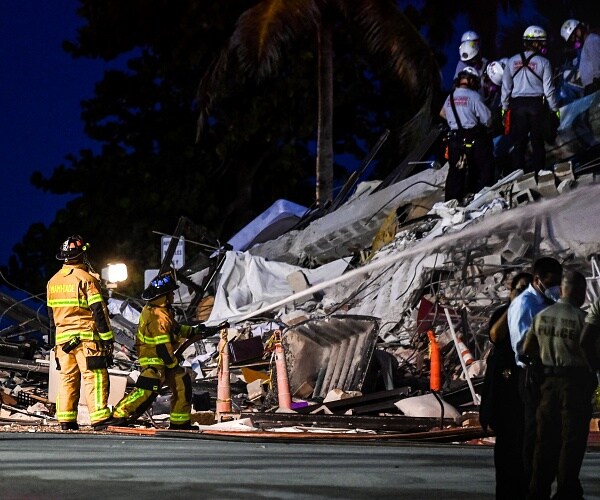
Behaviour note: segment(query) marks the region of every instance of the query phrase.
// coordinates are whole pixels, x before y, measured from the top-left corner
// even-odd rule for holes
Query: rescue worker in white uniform
[[[510,138],[513,146],[512,155],[512,171],[522,169],[526,172],[537,172],[545,167],[544,123],[547,118],[546,107],[546,102],[552,112],[558,114],[558,105],[555,93],[552,70],[549,60],[545,57],[547,36],[545,30],[538,26],[529,26],[523,34],[523,50],[509,59],[503,73],[501,98],[503,115],[510,111]],[[526,148],[530,141],[532,152],[530,164],[525,163]]]
[[[493,184],[493,146],[489,128],[491,124],[492,118],[490,110],[483,102],[482,98],[478,92],[480,83],[479,75],[474,68],[468,67],[460,72],[455,82],[455,87],[446,100],[439,115],[446,120],[450,129],[448,144],[448,153],[449,169],[445,189],[445,201],[455,199],[462,203],[467,194],[474,194],[481,190],[484,186]]]
[[[47,302],[51,331],[51,342],[55,342],[54,350],[57,367],[60,371],[60,382],[56,404],[56,416],[63,430],[78,430],[78,408],[81,379],[83,378],[86,402],[92,427],[96,430],[101,430],[102,425],[110,416],[111,412],[107,405],[109,390],[109,377],[107,369],[112,359],[114,337],[111,328],[108,311],[102,295],[98,277],[93,274],[86,257],[88,246],[79,235],[73,235],[66,240],[60,248],[56,258],[64,262],[63,266],[47,283]]]

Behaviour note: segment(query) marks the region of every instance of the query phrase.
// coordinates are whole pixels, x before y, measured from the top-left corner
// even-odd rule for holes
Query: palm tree
[[[244,72],[259,79],[274,73],[277,69],[286,46],[309,32],[316,36],[318,60],[318,111],[316,177],[316,204],[322,207],[332,200],[333,168],[333,36],[337,21],[352,23],[359,28],[367,48],[373,55],[384,55],[395,77],[402,83],[406,93],[407,108],[417,103],[415,117],[409,131],[412,135],[421,130],[416,123],[429,128],[431,117],[431,105],[434,93],[439,87],[439,70],[432,53],[417,31],[393,0],[262,0],[239,17],[234,31],[228,42],[201,80],[197,94],[199,110],[197,141],[201,136],[211,105],[230,61],[235,58]]]

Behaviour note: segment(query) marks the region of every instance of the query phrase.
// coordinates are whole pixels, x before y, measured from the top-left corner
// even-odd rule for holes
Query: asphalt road
[[[494,498],[494,474],[492,448],[487,446],[431,445],[369,445],[237,442],[195,439],[66,433],[0,433],[0,498],[4,500],[73,499],[289,499],[346,499],[367,498],[372,500],[390,498],[431,499],[477,499]],[[587,453],[581,475],[587,499],[600,497],[600,453]]]

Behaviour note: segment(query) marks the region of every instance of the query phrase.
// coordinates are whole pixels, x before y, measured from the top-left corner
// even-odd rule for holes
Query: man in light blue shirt
[[[523,431],[523,460],[525,484],[528,484],[531,476],[533,454],[536,435],[536,412],[539,401],[539,390],[542,376],[538,366],[531,366],[527,364],[527,360],[523,354],[523,343],[535,316],[540,312],[557,301],[560,295],[560,286],[562,275],[562,266],[557,260],[549,257],[543,257],[535,261],[533,268],[533,280],[527,289],[512,301],[508,310],[508,323],[511,343],[519,369],[519,393],[523,402],[524,412]]]

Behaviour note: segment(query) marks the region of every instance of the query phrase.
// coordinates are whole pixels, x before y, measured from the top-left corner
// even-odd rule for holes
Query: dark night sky
[[[35,222],[51,223],[57,210],[63,207],[69,197],[47,194],[33,187],[29,180],[33,172],[37,170],[49,175],[55,167],[64,162],[65,156],[85,148],[94,148],[95,144],[84,135],[80,112],[80,101],[93,95],[94,83],[100,79],[105,65],[102,61],[75,59],[61,49],[61,43],[67,39],[74,40],[77,28],[81,23],[76,14],[77,0],[3,0],[0,4],[0,67],[1,89],[0,94],[2,115],[0,137],[0,165],[2,192],[0,207],[3,222],[0,226],[0,263],[6,263],[14,245],[21,240],[30,225]]]

